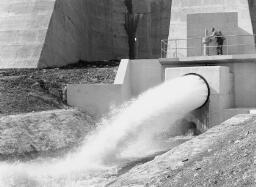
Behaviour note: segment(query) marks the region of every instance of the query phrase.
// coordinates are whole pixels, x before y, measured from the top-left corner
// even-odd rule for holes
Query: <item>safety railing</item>
[[[255,54],[256,52],[255,47],[256,35],[224,35],[225,41],[224,39],[223,45],[218,45],[216,38],[218,37],[211,38],[209,42],[205,42],[206,37],[196,37],[184,39],[169,39],[161,40],[161,58],[177,58],[195,56],[202,56],[223,55],[246,54]]]

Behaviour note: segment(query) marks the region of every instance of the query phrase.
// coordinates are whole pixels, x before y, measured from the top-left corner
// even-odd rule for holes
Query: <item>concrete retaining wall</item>
[[[255,107],[256,105],[256,78],[256,73],[255,75],[256,69],[256,64],[254,60],[251,61],[247,62],[245,62],[241,61],[240,63],[228,64],[232,69],[231,69],[234,74],[234,82],[235,88],[234,86],[235,100],[235,107],[239,108],[244,107]]]
[[[131,96],[130,87],[130,71],[129,60],[122,60],[122,61],[118,70],[114,84],[90,84],[92,85],[84,84],[71,84],[67,85],[67,101],[69,105],[77,107],[92,114],[97,117],[99,117],[109,112],[111,108],[113,108],[121,104],[125,101],[129,100]]]
[[[131,90],[133,97],[137,96],[148,89],[157,85],[161,83],[162,81],[162,67],[158,60],[156,59],[147,59],[143,60],[134,60],[130,61],[131,71]]]
[[[148,89],[157,85],[162,82],[162,72],[161,65],[158,60],[148,59],[150,60],[122,60],[117,73],[114,84],[94,84],[90,85],[82,84],[71,84],[67,86],[67,96],[68,104],[72,106],[78,107],[83,110],[88,112],[98,117],[108,113],[111,109],[137,96]]]

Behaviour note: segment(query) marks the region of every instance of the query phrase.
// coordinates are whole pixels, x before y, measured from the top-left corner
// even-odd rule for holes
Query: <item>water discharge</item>
[[[192,75],[187,75],[164,83],[145,92],[137,98],[126,103],[118,108],[113,110],[108,117],[101,120],[97,129],[86,138],[82,147],[74,153],[68,155],[64,158],[59,160],[57,159],[41,161],[36,161],[24,163],[0,163],[0,186],[88,186],[95,185],[95,181],[103,180],[103,178],[111,178],[114,170],[125,160],[147,156],[161,150],[159,142],[164,134],[168,134],[168,136],[175,136],[179,127],[174,123],[188,113],[204,104],[208,96],[208,88],[203,79],[198,76]],[[97,185],[101,184],[97,181]],[[104,174],[104,177],[100,177]]]

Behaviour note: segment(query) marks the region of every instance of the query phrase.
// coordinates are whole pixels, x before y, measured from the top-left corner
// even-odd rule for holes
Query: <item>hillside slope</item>
[[[76,67],[80,65],[72,67],[68,67],[61,69],[56,68],[54,69],[40,69],[42,70],[34,69],[8,70],[0,70],[0,116],[4,115],[17,114],[31,112],[59,109],[67,108],[66,104],[66,100],[65,87],[67,84],[80,83],[86,84],[107,83],[113,83],[117,70],[118,66],[96,67],[86,66],[86,64],[80,63],[81,67]]]
[[[95,128],[94,118],[87,114],[74,109],[63,109],[61,110],[57,110],[38,112],[16,115],[12,115],[0,117],[0,160],[26,160],[34,159],[38,157],[55,157],[64,155],[68,150],[73,149],[81,143],[86,135],[93,129]]]
[[[127,173],[121,176],[109,186],[136,186],[140,185],[147,186],[242,186],[247,185],[251,186],[256,185],[256,130],[255,126],[256,122],[256,116],[250,115],[239,115],[209,130],[205,133],[175,148],[163,155],[157,157],[152,161],[134,168]]]

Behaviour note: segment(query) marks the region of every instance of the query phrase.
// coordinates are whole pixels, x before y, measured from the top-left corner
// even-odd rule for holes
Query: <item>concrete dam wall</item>
[[[125,8],[121,1],[107,0],[98,0],[90,1],[78,0],[74,1],[70,0],[56,0],[54,9],[49,26],[44,47],[39,63],[39,67],[52,66],[52,65],[59,66],[82,60],[94,61],[95,60],[101,60],[127,57],[128,51],[128,45],[125,31],[123,26],[124,22],[124,14]]]
[[[124,28],[126,8],[123,0],[78,0],[74,1],[70,0],[1,0],[0,5],[0,68],[38,68],[57,66],[61,66],[79,61],[79,60],[92,61],[128,58],[129,50],[127,33]],[[137,42],[136,57],[143,59],[160,57],[160,43],[161,39],[173,38],[177,35],[187,36],[187,29],[181,28],[172,25],[177,19],[177,9],[191,10],[190,5],[181,5],[181,2],[169,0],[133,0],[134,12],[142,14],[137,31]],[[229,6],[227,0],[224,6],[217,4],[215,5],[221,8],[217,11],[223,11],[222,7],[228,7],[228,12],[236,12],[238,8],[241,21],[245,16],[250,20],[247,8],[242,8],[247,6],[247,0],[240,0],[236,2],[243,2],[245,6]],[[255,12],[256,6],[254,0],[248,0],[252,25],[254,33],[256,32],[256,16]],[[242,27],[252,33],[252,28],[246,29],[251,24],[247,21],[241,23],[247,25]],[[170,25],[171,12],[172,8],[172,20]],[[183,21],[183,19],[178,19],[178,21]],[[210,3],[216,1],[208,1]]]
[[[55,2],[52,0],[11,0],[13,1],[5,0],[0,1],[0,68],[14,68],[33,67],[37,67],[38,61],[40,57],[49,23],[53,11],[53,7]]]
[[[123,0],[119,1],[113,0],[78,0],[74,1],[70,0],[3,0],[0,4],[0,68],[39,68],[55,66],[61,66],[79,61],[79,60],[90,61],[105,60],[127,58],[129,53],[128,40],[126,32],[124,28],[126,7]],[[137,58],[155,58],[160,57],[160,39],[168,37],[171,2],[170,0],[133,0],[134,12],[143,14],[138,27],[137,34],[138,43],[137,48]]]

